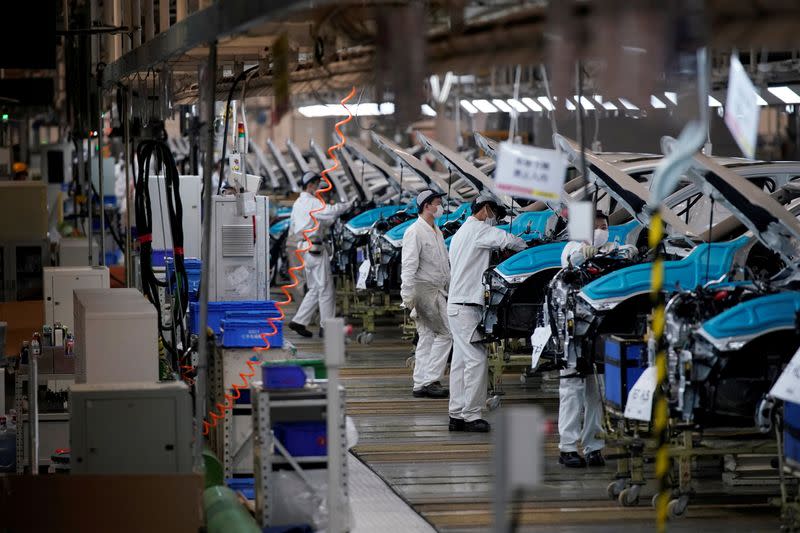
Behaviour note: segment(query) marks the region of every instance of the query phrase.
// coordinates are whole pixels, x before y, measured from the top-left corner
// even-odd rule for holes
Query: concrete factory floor
[[[354,418],[359,431],[359,443],[353,453],[438,530],[448,532],[488,531],[492,522],[491,505],[493,492],[491,465],[491,435],[447,432],[447,400],[414,399],[411,395],[411,369],[405,365],[411,351],[411,341],[402,340],[400,328],[387,322],[380,326],[371,345],[348,344],[347,365],[342,374],[348,400],[348,414]],[[519,508],[520,531],[554,532],[587,531],[652,531],[654,527],[654,511],[651,506],[652,483],[643,489],[639,506],[624,508],[607,497],[606,486],[614,479],[615,465],[611,460],[605,468],[568,470],[557,464],[557,434],[546,438],[545,486],[536,493],[528,495]],[[777,531],[780,526],[778,509],[768,505],[768,496],[744,496],[724,491],[718,470],[700,479],[697,497],[691,503],[686,517],[672,521],[669,526],[671,531]],[[514,369],[505,376],[504,405],[524,403],[539,404],[555,421],[557,410],[557,380],[532,378],[523,386],[518,378],[520,370]],[[322,355],[322,339],[303,339],[288,330],[287,337],[297,346],[299,355]],[[384,531],[409,531],[401,524],[395,523]],[[768,493],[778,495],[778,487],[770,487]]]

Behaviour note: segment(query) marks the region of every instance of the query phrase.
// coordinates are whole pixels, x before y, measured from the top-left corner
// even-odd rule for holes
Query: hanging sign
[[[566,174],[567,160],[564,154],[555,150],[539,148],[507,142],[503,142],[499,146],[495,176],[496,186],[498,191],[513,197],[547,201],[552,201],[560,199]]]
[[[724,120],[734,139],[745,156],[751,159],[755,158],[755,153],[759,123],[760,107],[758,103],[758,92],[746,73],[737,56],[733,55],[731,59],[727,96],[724,116]]]

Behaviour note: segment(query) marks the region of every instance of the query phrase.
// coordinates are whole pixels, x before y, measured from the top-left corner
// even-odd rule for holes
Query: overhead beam
[[[270,19],[274,19],[293,11],[306,10],[333,2],[331,0],[227,0],[223,2],[214,2],[210,7],[192,14],[142,45],[135,48],[107,66],[103,73],[103,86],[109,87],[137,72],[142,72],[170,59],[185,53],[198,46],[246,31]]]

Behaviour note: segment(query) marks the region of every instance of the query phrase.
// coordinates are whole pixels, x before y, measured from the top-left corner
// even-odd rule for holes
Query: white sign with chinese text
[[[563,153],[553,150],[503,142],[499,148],[495,175],[496,187],[498,191],[513,197],[547,201],[554,201],[560,199],[566,174],[567,160]]]
[[[651,366],[644,371],[628,394],[624,414],[625,418],[647,422],[651,421],[653,400],[657,384],[657,367]]]
[[[745,156],[751,159],[755,158],[755,153],[759,123],[760,107],[758,103],[758,94],[755,87],[747,75],[737,56],[733,55],[731,59],[728,87],[725,109],[724,120],[733,137]]]

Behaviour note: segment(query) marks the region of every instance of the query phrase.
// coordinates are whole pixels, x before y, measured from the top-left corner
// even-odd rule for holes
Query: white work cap
[[[426,189],[421,192],[417,195],[416,202],[419,209],[426,203],[433,201],[433,199],[445,196],[445,193],[438,193],[430,189]]]

